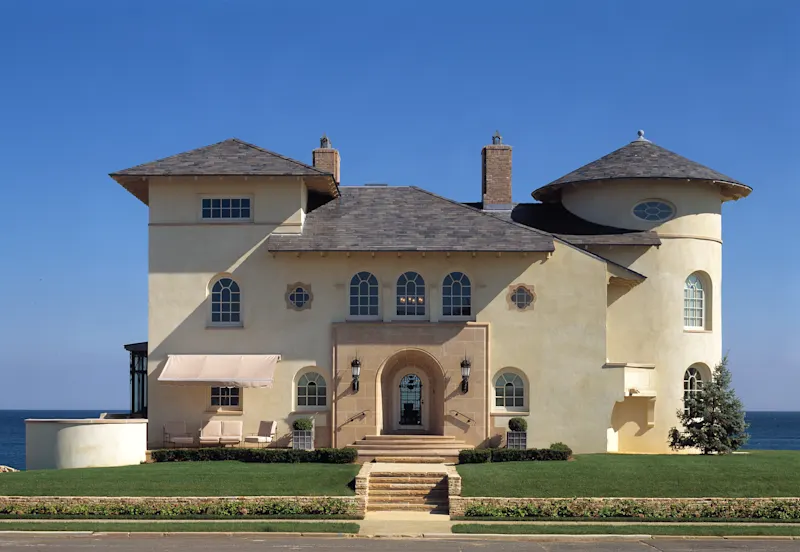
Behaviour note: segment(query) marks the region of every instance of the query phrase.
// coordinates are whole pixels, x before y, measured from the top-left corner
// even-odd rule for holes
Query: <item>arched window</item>
[[[499,375],[495,382],[495,406],[503,408],[521,408],[525,406],[524,387],[524,383],[521,377],[513,373],[507,372]]]
[[[308,372],[302,376],[298,381],[297,390],[297,403],[298,407],[305,407],[326,406],[327,400],[327,391],[325,379],[319,373],[313,372]]]
[[[224,277],[215,282],[212,288],[211,299],[211,323],[217,325],[237,325],[241,324],[241,308],[240,289],[238,284],[232,278]]]
[[[425,315],[425,305],[426,301],[425,292],[425,282],[421,275],[415,272],[407,272],[398,277],[397,286],[396,303],[398,316],[415,316],[420,317]]]
[[[363,271],[356,274],[351,278],[349,295],[350,307],[350,316],[369,317],[379,317],[379,286],[377,278],[370,272]]]
[[[687,328],[705,328],[706,324],[706,300],[703,282],[697,274],[692,274],[686,279],[684,289],[684,326]]]
[[[683,393],[684,405],[689,397],[693,397],[702,392],[702,377],[700,371],[694,367],[689,367],[684,374],[684,391]],[[686,414],[690,413],[688,406],[684,406],[684,410]]]
[[[442,287],[442,296],[443,316],[467,317],[471,315],[471,283],[468,277],[462,272],[453,272],[445,276]]]

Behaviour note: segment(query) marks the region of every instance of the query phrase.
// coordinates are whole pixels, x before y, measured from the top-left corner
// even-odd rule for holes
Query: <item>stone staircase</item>
[[[448,497],[448,485],[447,474],[440,471],[415,471],[402,471],[372,472],[369,477],[367,500],[367,511],[411,511],[437,513],[447,513],[449,504]]]
[[[375,461],[380,462],[407,463],[452,463],[457,462],[459,450],[474,448],[452,436],[428,435],[369,435],[352,445],[358,450],[358,463]]]

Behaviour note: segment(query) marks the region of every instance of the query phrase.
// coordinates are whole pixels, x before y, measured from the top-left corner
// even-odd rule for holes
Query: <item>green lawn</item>
[[[701,525],[648,524],[608,525],[564,524],[555,525],[527,524],[496,524],[457,524],[452,527],[452,532],[459,534],[510,534],[514,535],[531,534],[582,534],[586,535],[599,534],[632,534],[698,536],[800,536],[800,527],[792,526]]]
[[[72,531],[113,532],[285,532],[308,533],[345,533],[354,534],[359,532],[359,525],[355,523],[330,523],[314,522],[304,523],[282,522],[190,522],[149,523],[117,522],[100,523],[79,521],[81,522],[16,522],[0,523],[0,531]]]
[[[313,495],[346,496],[355,494],[351,484],[361,466],[350,464],[263,464],[226,461],[222,462],[200,462],[160,463],[121,467],[34,471],[2,474],[0,478],[0,495],[101,496],[271,496]]]
[[[571,462],[515,462],[459,465],[457,468],[462,477],[462,496],[535,497],[772,497],[800,496],[800,451],[756,451],[749,454],[718,456],[674,455],[627,455],[603,454],[577,455]]]

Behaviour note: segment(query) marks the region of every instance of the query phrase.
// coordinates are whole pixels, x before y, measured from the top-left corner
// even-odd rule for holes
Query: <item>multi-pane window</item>
[[[641,202],[634,207],[633,214],[638,218],[650,222],[659,222],[667,220],[673,217],[675,210],[671,205],[663,201],[657,200],[651,200],[649,201]]]
[[[398,316],[425,316],[425,306],[426,299],[425,294],[425,282],[421,275],[415,272],[407,272],[398,277],[397,286],[396,302]]]
[[[369,272],[363,271],[356,274],[351,278],[349,295],[350,305],[350,316],[379,317],[379,286],[377,278]]]
[[[702,392],[702,378],[699,370],[691,366],[684,374],[684,391],[683,395],[684,401],[684,411],[687,415],[690,414],[690,410],[688,406],[686,406],[686,401],[691,397],[695,397]]]
[[[229,325],[237,325],[241,323],[241,306],[240,289],[237,283],[230,278],[221,278],[212,286],[211,301],[211,320],[212,324]]]
[[[443,316],[462,316],[466,317],[471,316],[471,283],[468,277],[462,272],[454,272],[447,275],[443,281],[442,294]]]
[[[211,405],[213,406],[238,408],[241,406],[240,399],[240,388],[234,387],[211,387]]]
[[[305,288],[301,287],[297,287],[290,291],[288,297],[289,301],[296,309],[300,310],[310,301],[311,297],[309,292]]]
[[[327,395],[326,383],[323,377],[319,374],[315,372],[310,372],[305,374],[299,379],[297,389],[297,405],[302,407],[305,406],[325,406],[327,403],[326,399]]]
[[[701,280],[697,275],[693,274],[685,280],[684,295],[684,326],[687,328],[705,328],[705,291]]]
[[[238,197],[234,198],[202,198],[201,203],[201,215],[203,220],[215,220],[242,221],[251,219],[251,199],[247,197]]]
[[[495,383],[495,407],[518,408],[524,407],[524,383],[519,375],[511,373],[506,373],[499,375]]]
[[[533,295],[531,291],[524,286],[518,286],[512,291],[510,299],[512,303],[517,309],[522,310],[528,309],[533,302]]]

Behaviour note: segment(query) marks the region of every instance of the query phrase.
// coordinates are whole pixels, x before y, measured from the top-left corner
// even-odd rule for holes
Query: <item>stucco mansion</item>
[[[234,138],[111,174],[112,178],[149,208],[149,317],[146,390],[149,447],[160,447],[166,423],[181,421],[193,435],[209,419],[242,420],[244,434],[256,433],[262,421],[277,421],[277,436],[270,446],[288,446],[294,419],[312,416],[316,447],[360,445],[380,435],[427,435],[454,438],[453,447],[501,445],[510,417],[522,416],[528,421],[528,447],[540,447],[561,440],[578,452],[668,452],[667,437],[685,393],[698,392],[721,357],[721,209],[724,202],[748,196],[750,187],[654,144],[640,130],[638,139],[532,192],[534,203],[512,202],[512,149],[497,133],[481,151],[482,180],[473,203],[458,203],[417,187],[377,185],[340,186],[340,153],[324,136],[309,165]]]

